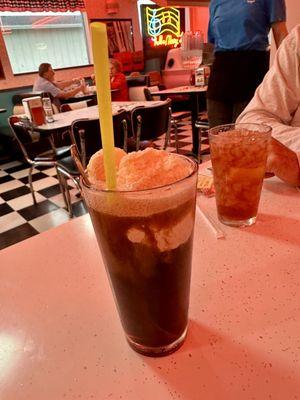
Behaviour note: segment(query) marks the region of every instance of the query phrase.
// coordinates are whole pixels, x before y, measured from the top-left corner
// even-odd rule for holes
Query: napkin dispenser
[[[22,102],[26,116],[36,125],[41,125],[45,123],[45,113],[43,108],[42,99],[40,96],[33,96],[35,97],[25,98],[22,101]]]

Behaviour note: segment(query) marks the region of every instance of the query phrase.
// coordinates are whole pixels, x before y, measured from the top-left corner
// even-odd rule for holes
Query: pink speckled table
[[[185,344],[174,354],[161,359],[146,358],[132,351],[125,341],[88,216],[82,217],[6,249],[0,252],[0,400],[69,400],[73,399],[174,400],[217,400],[266,399],[291,400],[300,398],[300,205],[300,193],[271,177],[264,185],[258,222],[254,227],[239,229],[222,226],[226,234],[226,239],[217,240],[204,219],[198,213],[196,221],[189,331]],[[198,198],[200,206],[215,215],[214,198]]]

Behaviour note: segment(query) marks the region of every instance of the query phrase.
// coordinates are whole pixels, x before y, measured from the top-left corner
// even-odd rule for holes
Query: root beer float
[[[167,354],[178,348],[184,341],[187,330],[193,231],[194,224],[197,176],[197,164],[187,158],[152,149],[127,154],[114,147],[113,130],[106,28],[105,24],[91,23],[91,29],[101,133],[103,149],[92,157],[87,168],[87,178],[79,162],[79,168],[83,174],[82,185],[83,193],[92,221],[127,341],[137,351],[148,356],[159,356]]]
[[[197,168],[195,163],[184,157],[152,149],[122,155],[119,148],[116,152],[117,176],[117,188],[113,191],[105,190],[104,173],[102,164],[102,150],[93,156],[87,168],[89,179],[92,183],[90,187],[84,186],[84,194],[107,271],[127,340],[134,349],[142,354],[156,356],[168,354],[183,344],[187,329],[193,234],[196,190]]]

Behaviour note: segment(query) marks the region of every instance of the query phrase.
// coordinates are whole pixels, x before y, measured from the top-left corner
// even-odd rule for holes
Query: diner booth
[[[214,45],[208,42],[209,1],[197,0],[5,0],[0,7],[0,400],[137,399],[232,400],[298,399],[300,391],[299,338],[299,290],[300,238],[299,188],[265,170],[272,130],[265,124],[210,128],[207,110],[207,92],[214,55]],[[293,18],[300,16],[294,0],[287,0],[289,28],[295,25]]]

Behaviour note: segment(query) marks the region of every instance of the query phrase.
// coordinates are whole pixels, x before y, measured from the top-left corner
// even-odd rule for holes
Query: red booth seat
[[[143,52],[141,51],[137,51],[135,52],[122,52],[114,53],[114,58],[121,62],[123,67],[123,72],[125,72],[140,71],[144,69],[144,63]]]
[[[140,71],[144,70],[144,60],[143,51],[137,51],[132,53],[133,61],[133,71]]]

